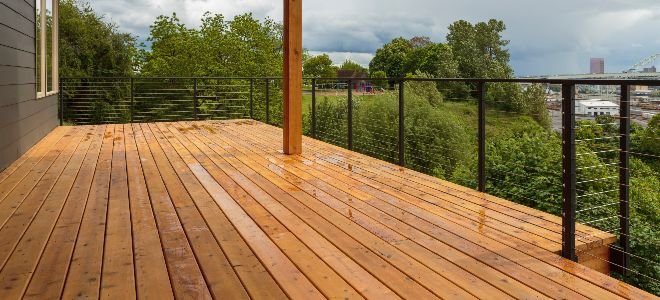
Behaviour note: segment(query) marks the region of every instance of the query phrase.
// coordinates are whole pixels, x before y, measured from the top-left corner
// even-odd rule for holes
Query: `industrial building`
[[[576,101],[575,108],[575,115],[594,116],[604,115],[619,116],[619,105],[615,103],[608,101],[603,101],[599,99],[595,99],[589,100]]]

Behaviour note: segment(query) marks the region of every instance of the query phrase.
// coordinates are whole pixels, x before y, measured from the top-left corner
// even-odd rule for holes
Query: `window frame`
[[[58,12],[59,0],[36,0],[35,3],[35,17],[37,17],[37,8],[36,1],[39,1],[40,5],[39,18],[40,22],[38,31],[35,25],[35,44],[37,53],[34,58],[39,57],[38,67],[36,72],[39,72],[39,88],[36,92],[37,99],[59,94],[59,23]],[[47,1],[51,1],[51,13],[52,17],[51,32],[51,71],[52,89],[48,90],[47,79],[48,67],[47,63],[48,51],[47,45],[48,41],[47,22]],[[36,40],[40,40],[37,45]]]

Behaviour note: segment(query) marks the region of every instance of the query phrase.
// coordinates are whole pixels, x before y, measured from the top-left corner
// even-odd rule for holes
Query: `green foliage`
[[[430,38],[422,37],[415,37],[410,40],[401,37],[393,40],[379,49],[370,64],[371,72],[382,71],[390,77],[402,77],[407,74],[425,73],[428,77],[445,78],[513,78],[513,70],[509,64],[510,55],[506,47],[510,41],[502,39],[502,33],[507,29],[502,21],[494,20],[473,24],[462,19],[449,26],[449,32],[446,37],[447,43],[433,43]],[[519,85],[512,83],[499,83],[489,84],[487,96],[490,104],[501,110],[531,115],[543,126],[549,128],[551,123],[545,102],[545,89],[540,86],[533,86],[523,91]],[[446,98],[463,100],[472,98],[471,92],[476,87],[463,83],[439,83],[437,88],[445,94]]]
[[[466,78],[509,78],[513,76],[513,71],[509,64],[510,55],[506,47],[510,41],[502,39],[502,34],[506,29],[505,24],[501,21],[491,19],[487,22],[480,22],[475,24],[462,20],[455,22],[449,26],[449,32],[447,36],[447,43],[452,50],[457,63],[460,76]]]
[[[410,43],[414,50],[415,49],[423,47],[424,47],[433,43],[430,38],[431,37],[423,36],[415,36],[409,40]]]
[[[151,27],[151,34],[149,40],[152,44],[151,51],[143,51],[141,72],[145,75],[154,76],[214,76],[218,77],[277,76],[281,74],[282,60],[282,28],[280,24],[268,19],[261,21],[257,20],[250,14],[237,15],[232,21],[226,21],[223,15],[207,13],[203,16],[201,28],[189,28],[182,23],[174,13],[171,17],[159,16]]]
[[[548,112],[548,108],[546,102],[546,92],[544,86],[536,84],[529,87],[524,91],[522,96],[524,100],[522,101],[527,104],[527,109],[526,113],[533,117],[541,126],[545,128],[550,129],[551,125],[551,120]]]
[[[347,59],[339,68],[339,70],[344,70],[355,71],[361,73],[367,73],[368,70],[362,66],[355,62],[349,59]]]
[[[641,135],[639,145],[639,149],[644,153],[649,154],[655,156],[660,156],[660,114],[656,114],[650,121],[645,131]]]
[[[454,59],[452,50],[447,44],[437,44],[428,42],[428,44],[414,48],[406,57],[404,64],[404,71],[407,73],[414,73],[421,72],[429,75],[429,77],[446,78],[454,78],[458,76],[458,65]]]
[[[476,155],[476,148],[469,146],[461,149],[455,146],[460,145],[472,145],[474,134],[461,114],[448,111],[443,112],[442,107],[435,110],[427,100],[413,94],[407,99],[406,108],[406,164],[418,170],[441,178],[450,179],[459,167],[469,164]]]
[[[660,262],[660,232],[657,225],[660,224],[660,173],[654,171],[645,163],[639,159],[631,159],[631,252],[637,256],[631,259],[631,264],[634,271],[649,276],[630,276],[626,279],[632,283],[643,288],[652,293],[660,296],[660,283],[649,279],[648,277],[655,278],[660,278],[660,268],[657,263]]]
[[[444,178],[450,178],[457,167],[468,163],[474,155],[476,148],[470,147],[464,150],[446,153],[437,149],[451,149],[458,145],[470,145],[473,137],[472,131],[460,109],[455,109],[451,104],[443,111],[444,107],[433,108],[427,96],[435,93],[423,89],[435,89],[434,85],[417,85],[408,83],[406,97],[406,150],[407,162],[412,168]],[[375,96],[354,97],[354,150],[386,161],[395,162],[398,156],[397,148],[398,138],[398,93],[387,93]],[[337,145],[346,146],[347,126],[347,107],[345,99],[327,97],[323,97],[317,105],[317,130],[320,138]],[[442,131],[442,135],[432,134]]]
[[[307,58],[303,64],[303,72],[305,77],[333,78],[337,77],[337,72],[338,68],[334,66],[332,61],[327,54],[324,54],[316,56]]]
[[[370,74],[370,78],[373,78],[372,83],[377,87],[382,88],[386,88],[388,84],[386,79],[384,78],[387,78],[387,74],[383,71],[375,71]]]
[[[377,50],[374,57],[370,63],[369,68],[372,72],[379,71],[384,71],[388,77],[392,77],[396,78],[400,77],[404,77],[406,73],[405,64],[408,55],[413,49],[409,40],[399,37],[386,44],[381,48]]]
[[[115,24],[106,21],[99,15],[91,9],[89,3],[75,0],[62,0],[59,4],[59,50],[60,60],[59,73],[61,78],[70,77],[130,76],[133,72],[135,56],[137,52],[135,44],[135,38],[129,34],[119,32]]]
[[[435,83],[428,81],[407,81],[405,90],[417,97],[424,100],[433,107],[438,107],[443,101],[443,95],[439,92]],[[416,74],[408,77],[415,78],[429,78],[430,75],[419,72]]]
[[[496,195],[538,209],[558,215],[561,211],[562,182],[561,171],[561,140],[556,134],[542,131],[534,132],[510,132],[505,136],[489,140],[487,144],[487,190]]]
[[[646,129],[633,124],[631,131],[631,147],[633,154],[631,160],[631,206],[634,224],[631,228],[636,231],[659,222],[660,214],[660,168],[660,162],[657,158],[660,153],[660,147],[657,143],[658,139],[656,123],[652,121]],[[618,119],[612,116],[599,116],[593,121],[579,121],[576,132],[576,138],[584,148],[586,152],[600,152],[598,156],[602,164],[617,161],[619,153],[610,151],[619,148],[619,134]],[[642,241],[635,241],[636,249],[632,252],[647,258],[656,257],[656,261],[660,261],[656,255],[659,251],[660,232],[635,236]],[[642,262],[637,261],[634,268],[643,274],[654,274],[657,278],[660,274],[660,270],[652,271]],[[652,281],[643,281],[643,277],[635,282],[645,282],[640,286],[649,287],[654,286]],[[604,178],[594,174],[588,174],[588,178]],[[660,290],[656,284],[656,293]],[[609,175],[616,177],[616,173]]]

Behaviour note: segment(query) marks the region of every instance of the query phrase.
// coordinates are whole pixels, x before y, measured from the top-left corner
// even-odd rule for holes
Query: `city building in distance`
[[[575,114],[578,115],[589,116],[593,117],[601,115],[619,116],[619,105],[615,103],[608,101],[603,101],[600,99],[592,99],[590,100],[575,101]]]
[[[643,72],[641,73],[656,73],[657,71],[657,70],[655,66],[651,66],[653,67],[645,68],[641,71]]]
[[[605,72],[605,62],[604,58],[591,58],[590,63],[590,73],[593,74],[604,74]]]

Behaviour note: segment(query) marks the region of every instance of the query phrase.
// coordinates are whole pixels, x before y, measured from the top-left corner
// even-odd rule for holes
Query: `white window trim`
[[[40,45],[36,45],[40,50],[41,55],[39,68],[36,72],[40,72],[40,90],[37,91],[37,98],[41,98],[58,94],[59,92],[59,23],[58,12],[59,0],[36,0],[41,2],[40,21]],[[52,40],[51,59],[53,60],[51,64],[52,70],[51,69],[52,90],[48,91],[47,80],[47,43],[46,8],[47,1],[52,1],[52,9],[51,13],[53,22],[51,36]]]

